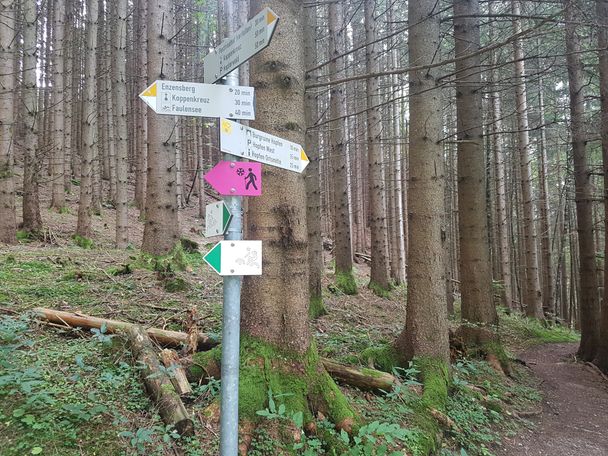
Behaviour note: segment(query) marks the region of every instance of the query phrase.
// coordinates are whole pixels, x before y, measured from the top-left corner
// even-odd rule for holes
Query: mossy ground
[[[355,295],[358,293],[357,284],[354,276],[352,271],[337,271],[335,275],[335,283],[337,288],[342,292],[347,295]]]
[[[76,223],[76,196],[67,195],[68,212],[43,211],[44,225],[53,236],[44,243],[38,238],[22,237],[20,246],[3,248],[0,259],[0,312],[14,321],[30,308],[43,306],[184,331],[189,310],[196,307],[200,331],[218,334],[221,326],[221,279],[203,265],[202,255],[213,243],[205,244],[196,215],[196,202],[182,213],[183,232],[201,245],[201,253],[181,253],[171,264],[171,273],[188,283],[187,289],[169,293],[158,276],[163,262],[153,261],[135,249],[120,251],[111,248],[114,240],[114,211],[103,206],[101,215],[93,218],[93,246],[89,250],[77,247],[71,237]],[[175,445],[187,456],[218,454],[218,430],[212,423],[196,421],[196,437],[187,441],[173,439],[155,414],[153,406],[144,395],[138,371],[120,372],[121,361],[129,364],[125,352],[103,349],[103,344],[89,345],[92,335],[28,326],[27,344],[12,355],[13,369],[22,372],[34,367],[49,379],[51,391],[66,392],[62,404],[83,404],[72,410],[56,413],[43,404],[33,413],[13,415],[24,403],[25,395],[13,395],[10,400],[0,400],[0,448],[13,448],[18,441],[26,451],[42,445],[45,454],[70,455],[73,434],[77,434],[77,446],[90,449],[87,454],[158,454],[174,452]],[[458,360],[452,367],[452,381],[445,411],[459,428],[450,430],[438,425],[445,436],[442,451],[458,455],[462,447],[470,454],[490,454],[492,444],[504,431],[509,432],[519,423],[509,412],[529,408],[536,399],[522,368],[516,368],[511,379],[500,376],[481,361]],[[351,274],[358,295],[332,294],[326,288],[336,280],[329,269],[324,280],[324,303],[329,313],[310,323],[320,355],[367,368],[362,352],[368,347],[380,348],[391,343],[403,327],[405,311],[405,287],[395,288],[388,299],[377,297],[368,287],[369,271],[366,265],[355,265]],[[392,450],[424,455],[428,448],[428,435],[417,411],[422,401],[411,382],[423,382],[419,374],[403,372],[402,388],[385,395],[374,395],[343,386],[331,386],[329,392],[342,393],[366,422],[390,422],[408,430],[407,442],[398,442]],[[549,328],[520,318],[501,315],[501,340],[506,343],[508,355],[527,343],[576,339],[578,335],[558,327]],[[208,405],[215,402],[219,393],[219,382],[213,381],[206,384],[193,384],[195,392],[187,406],[193,414],[202,416]],[[68,435],[35,429],[28,414],[42,422],[71,415]],[[130,208],[130,240],[133,246],[140,245],[143,228],[135,208]],[[286,400],[287,396],[277,396],[297,385],[282,386],[275,382],[277,406]],[[127,422],[107,412],[92,408],[98,405],[121,411]],[[268,397],[259,394],[254,402],[268,408]],[[110,394],[102,393],[114,383],[124,385]],[[269,435],[264,444],[274,450],[276,446]],[[81,384],[70,379],[77,374],[81,376]],[[0,370],[1,378],[8,370],[4,364]],[[2,340],[0,350],[12,344]],[[319,432],[333,437],[319,425]],[[129,411],[130,404],[137,404],[138,409]],[[249,411],[258,407],[250,402]],[[183,267],[176,267],[184,257]]]

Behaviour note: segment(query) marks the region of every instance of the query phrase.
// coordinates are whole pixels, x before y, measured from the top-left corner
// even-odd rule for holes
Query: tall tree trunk
[[[486,192],[486,174],[482,120],[482,85],[480,71],[480,56],[476,53],[480,47],[479,12],[479,0],[455,0],[454,5],[454,31],[457,81],[456,86],[458,157],[457,163],[458,183],[458,213],[462,307],[462,321],[474,324],[495,325],[499,322],[492,294],[492,273],[489,249]]]
[[[64,98],[64,48],[66,44],[64,40],[65,10],[65,0],[55,0],[54,7],[53,36],[53,78],[52,93],[53,117],[53,130],[52,179],[52,193],[51,208],[60,211],[65,207],[64,174],[64,111],[65,107]]]
[[[508,309],[513,309],[514,305],[512,291],[512,286],[509,233],[509,227],[506,196],[505,155],[503,147],[500,94],[497,92],[492,92],[491,97],[491,119],[492,145],[494,156],[495,176],[496,198],[496,220],[498,243],[498,250],[500,278],[502,287],[501,292],[502,303]]]
[[[601,130],[603,159],[604,181],[604,230],[605,236],[608,234],[608,0],[596,0],[596,11],[598,19],[598,44],[601,105]],[[599,343],[594,363],[605,372],[608,372],[608,262],[608,243],[605,237],[604,241],[604,274],[603,278],[604,290],[601,312]]]
[[[546,315],[555,315],[555,305],[553,289],[553,278],[551,258],[551,247],[549,213],[549,200],[547,150],[546,128],[544,126],[545,121],[544,116],[544,93],[543,78],[539,76],[539,96],[540,136],[540,141],[538,149],[539,163],[539,206],[541,234],[542,283],[543,295],[543,309]]]
[[[397,341],[397,347],[402,358],[411,359],[415,357],[432,358],[447,363],[449,357],[445,279],[444,246],[445,231],[443,226],[444,208],[444,172],[442,136],[442,107],[441,90],[437,85],[437,68],[409,72],[410,111],[410,134],[409,167],[410,185],[408,191],[408,290],[406,324]],[[413,66],[427,65],[437,60],[437,51],[440,47],[440,27],[439,4],[433,0],[422,0],[408,4],[409,32],[409,63]]]
[[[242,420],[252,419],[258,409],[267,407],[268,388],[272,388],[272,394],[283,395],[288,414],[300,411],[307,413],[320,411],[343,429],[346,422],[353,423],[353,413],[339,390],[320,364],[308,325],[308,310],[309,298],[306,211],[306,189],[303,175],[264,166],[264,195],[250,199],[249,206],[248,238],[263,240],[264,275],[245,277],[243,285],[241,328],[244,336],[241,352],[246,356],[241,363],[241,388],[248,393],[240,397],[240,415]],[[257,107],[255,127],[272,134],[279,135],[300,144],[304,142],[305,121],[304,108],[304,62],[303,41],[304,8],[302,2],[294,0],[252,0],[251,11],[256,12],[269,5],[282,20],[269,47],[250,61],[251,85],[256,87]],[[340,404],[344,409],[326,406]]]
[[[308,247],[310,309],[309,310],[310,316],[314,318],[326,312],[323,304],[322,281],[324,270],[321,229],[320,194],[320,177],[319,132],[317,128],[313,128],[318,119],[319,114],[318,99],[318,93],[313,91],[307,91],[306,96],[305,112],[306,124],[305,149],[310,161],[306,171],[307,217]],[[305,64],[306,68],[312,68],[317,62],[317,44],[316,39],[317,17],[317,7],[306,8],[306,26],[304,32],[304,40]]]
[[[142,250],[153,255],[167,254],[178,242],[180,233],[177,206],[176,191],[175,143],[174,130],[175,120],[173,116],[159,115],[149,112],[148,119],[148,175],[146,199],[146,217]],[[148,5],[147,37],[148,43],[148,83],[163,79],[173,80],[174,67],[173,62],[174,57],[173,44],[169,40],[174,35],[172,14],[174,6],[170,0],[160,0]]]
[[[116,110],[116,130],[117,134],[116,149],[116,197],[115,201],[116,213],[116,247],[123,249],[127,247],[129,242],[128,227],[128,160],[127,127],[127,108],[126,63],[127,11],[127,0],[116,0],[116,30],[114,36],[114,60],[115,58],[113,91]]]
[[[37,14],[36,0],[25,0],[23,6],[24,22],[24,41],[23,46],[24,50],[23,71],[23,98],[25,113],[22,117],[25,127],[23,194],[23,229],[28,232],[39,232],[42,227],[39,199],[38,180],[40,165],[37,157],[39,112],[36,76],[37,42],[36,32]]]
[[[84,77],[84,109],[83,144],[80,183],[80,196],[76,234],[88,238],[92,237],[91,217],[93,208],[92,203],[93,181],[92,183],[93,163],[98,143],[94,140],[98,122],[97,113],[96,72],[96,57],[95,52],[98,42],[97,32],[98,12],[99,0],[87,0],[85,72]]]
[[[135,201],[142,214],[144,212],[146,187],[147,171],[147,108],[138,102],[138,116],[136,124],[136,133],[138,138],[137,142],[139,146],[136,158],[135,195]],[[136,12],[139,26],[136,30],[139,32],[136,44],[136,48],[138,68],[137,89],[139,93],[144,90],[146,86],[147,62],[147,42],[146,38],[147,32],[147,12],[148,4],[147,0],[137,0],[137,7]]]
[[[387,211],[383,153],[381,143],[382,128],[380,108],[379,83],[379,78],[367,78],[367,133],[369,180],[369,216],[371,232],[371,269],[369,286],[377,295],[384,295],[390,290],[387,219]],[[380,65],[376,39],[376,20],[374,16],[375,0],[364,0],[366,43],[366,72],[375,73],[379,71]]]
[[[534,209],[531,179],[531,163],[532,157],[529,137],[528,114],[525,75],[524,55],[522,41],[519,37],[514,42],[515,73],[516,83],[516,106],[518,130],[518,144],[520,159],[521,181],[524,221],[523,227],[525,244],[526,272],[526,286],[527,294],[523,297],[526,301],[526,314],[534,318],[543,319],[542,304],[542,297],[538,266],[537,237],[534,216]],[[520,1],[514,0],[512,4],[512,12],[516,17],[520,15]],[[513,22],[514,34],[521,33],[520,19],[515,19]]]
[[[0,7],[0,148],[0,210],[3,214],[0,218],[0,243],[16,244],[15,185],[13,175],[13,164],[14,138],[15,126],[13,117],[14,89],[14,77],[13,72],[17,70],[13,68],[15,47],[17,42],[15,38],[15,12],[16,6],[14,0],[0,0]]]
[[[345,139],[345,122],[344,118],[345,110],[343,87],[339,85],[333,85],[330,91],[330,117],[335,120],[330,123],[330,154],[333,189],[333,199],[334,247],[336,284],[345,294],[357,294],[357,288],[353,273],[349,191],[348,184],[348,170],[347,150]],[[329,48],[330,56],[329,71],[333,78],[341,78],[343,74],[343,59],[339,57],[344,53],[344,40],[345,30],[343,22],[343,6],[341,2],[334,2],[329,5]]]
[[[569,81],[570,105],[570,115],[575,186],[575,196],[580,265],[580,305],[581,341],[578,354],[583,360],[590,361],[594,358],[599,342],[599,325],[600,313],[597,288],[595,256],[595,245],[593,235],[592,199],[591,176],[586,154],[585,110],[584,87],[585,83],[581,55],[580,39],[577,33],[574,21],[579,20],[576,12],[580,7],[575,0],[565,0],[566,14],[566,57]]]

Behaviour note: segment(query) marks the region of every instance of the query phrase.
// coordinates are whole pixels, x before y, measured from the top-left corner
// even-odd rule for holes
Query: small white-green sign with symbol
[[[205,225],[205,236],[208,237],[223,235],[226,231],[230,223],[232,216],[225,202],[221,201],[206,206]]]
[[[205,256],[204,259],[220,276],[233,276],[262,275],[262,241],[224,240],[215,245]]]

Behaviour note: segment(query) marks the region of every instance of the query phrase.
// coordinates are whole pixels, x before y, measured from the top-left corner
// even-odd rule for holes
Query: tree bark
[[[125,322],[96,317],[44,308],[36,308],[32,311],[37,317],[59,325],[89,329],[99,329],[105,326],[107,334],[112,334],[129,329],[134,324]],[[146,331],[149,337],[153,339],[161,345],[171,347],[180,347],[188,344],[188,334],[180,332],[159,329],[157,328],[148,328]],[[206,335],[198,333],[198,349],[202,350],[211,348],[217,345],[217,341]]]
[[[604,179],[604,233],[608,233],[608,0],[596,0],[596,10],[598,21],[598,43],[600,88],[601,104],[601,130]],[[604,293],[601,310],[600,333],[599,342],[596,355],[594,362],[603,372],[608,372],[608,262],[608,243],[604,238],[604,273],[603,277]]]
[[[180,435],[189,436],[194,435],[194,425],[166,373],[162,370],[156,354],[147,335],[141,326],[133,325],[128,329],[128,337],[135,361],[141,368],[141,376],[149,394],[157,405],[159,413],[165,424],[173,426]]]
[[[488,233],[486,191],[486,173],[482,119],[482,84],[480,71],[480,59],[478,55],[468,56],[477,52],[480,46],[479,13],[479,0],[455,0],[454,5],[454,28],[456,67],[457,80],[456,84],[457,128],[458,215],[460,255],[460,287],[462,299],[462,322],[484,325],[497,325],[498,319],[492,293],[492,280]]]
[[[15,12],[16,6],[14,0],[0,0],[0,7],[0,148],[0,210],[3,214],[0,218],[0,243],[16,244],[15,185],[13,175],[13,160],[15,123],[13,118],[14,88],[14,71],[17,71],[13,67],[16,42],[15,37]]]
[[[572,137],[572,146],[574,170],[576,214],[580,260],[580,305],[581,339],[578,355],[585,361],[593,361],[599,342],[599,329],[600,311],[597,290],[595,248],[593,233],[592,196],[591,177],[586,155],[584,80],[583,66],[580,54],[581,49],[580,40],[574,23],[578,18],[576,12],[580,7],[575,0],[565,0],[566,16],[566,57],[569,81],[570,105],[570,117]]]
[[[336,85],[331,87],[330,96],[330,117],[337,120],[330,123],[330,154],[333,188],[333,203],[334,211],[333,218],[334,234],[333,238],[334,246],[336,284],[345,294],[357,294],[357,289],[352,270],[353,266],[352,255],[351,228],[351,220],[348,181],[349,172],[345,136],[345,104],[343,86]],[[329,48],[330,56],[329,71],[333,78],[342,78],[344,61],[340,57],[344,52],[344,36],[346,30],[343,23],[343,6],[341,2],[334,2],[329,5]]]
[[[525,242],[526,274],[526,314],[530,317],[543,319],[542,302],[538,264],[537,235],[534,218],[534,206],[531,179],[531,163],[532,157],[529,136],[528,113],[525,74],[524,56],[522,41],[519,37],[514,42],[515,75],[516,81],[516,104],[518,131],[518,144],[520,159],[521,181],[524,221],[523,227]],[[516,0],[512,1],[512,11],[515,16],[520,16],[520,3]],[[515,19],[513,22],[514,34],[521,33],[520,19]]]
[[[541,234],[542,286],[543,309],[545,314],[553,316],[555,313],[555,303],[553,289],[553,278],[551,258],[551,242],[550,235],[549,210],[548,165],[546,130],[544,126],[545,122],[544,91],[543,78],[539,77],[539,107],[540,125],[540,141],[538,149],[539,183],[539,206]]]
[[[309,281],[310,304],[309,311],[310,316],[314,318],[326,313],[323,303],[322,282],[324,271],[321,225],[320,175],[319,132],[314,126],[319,117],[318,92],[310,90],[306,94],[305,115],[306,123],[305,149],[310,161],[306,169],[307,219],[308,245]],[[310,68],[317,64],[317,44],[316,39],[317,17],[317,8],[312,7],[306,9],[306,27],[304,33],[305,68]]]
[[[409,76],[410,110],[410,136],[409,167],[410,185],[408,191],[408,235],[409,239],[408,260],[408,292],[406,322],[405,327],[397,340],[397,347],[402,358],[409,359],[416,357],[433,358],[446,363],[449,358],[446,293],[445,286],[444,240],[445,234],[443,225],[444,209],[444,173],[442,135],[442,108],[441,89],[436,85],[438,72],[434,67],[428,70],[412,71]],[[433,0],[422,0],[408,4],[410,65],[425,65],[433,62],[440,47],[439,5]]]
[[[385,294],[391,288],[389,278],[387,210],[383,152],[381,144],[382,126],[381,120],[379,88],[379,78],[367,78],[367,135],[369,178],[369,215],[371,234],[371,267],[369,287],[379,295]],[[376,20],[374,16],[375,0],[364,0],[366,43],[366,72],[371,73],[379,71],[380,65],[376,39]]]
[[[240,416],[242,420],[255,420],[258,407],[265,408],[269,386],[274,394],[290,393],[285,400],[288,412],[320,411],[334,421],[340,430],[353,423],[354,413],[319,361],[316,347],[312,345],[308,319],[309,296],[306,209],[306,190],[303,175],[288,171],[264,166],[264,195],[249,201],[247,238],[262,240],[264,275],[244,277],[241,303],[242,309],[241,327],[243,336],[240,389],[249,393],[239,396]],[[297,0],[253,0],[250,7],[252,12],[257,12],[267,5],[280,17],[279,27],[269,47],[250,61],[250,84],[255,87],[257,100],[255,128],[300,144],[304,142],[305,125],[304,104],[304,5]],[[331,402],[341,407],[326,407]]]
[[[95,136],[97,128],[97,98],[95,77],[97,73],[95,52],[98,42],[97,32],[99,0],[87,0],[85,69],[84,73],[84,93],[83,144],[80,181],[80,194],[76,234],[86,238],[92,238],[92,216],[93,184],[92,180],[93,168],[93,160],[97,153],[98,145]]]
[[[52,94],[53,116],[53,134],[52,139],[53,143],[52,166],[52,193],[51,208],[60,211],[65,207],[64,174],[65,173],[64,162],[64,111],[65,107],[64,98],[64,46],[66,46],[64,39],[65,11],[65,0],[55,0],[54,5],[53,38],[53,77]]]
[[[115,58],[113,92],[115,99],[116,113],[116,131],[117,135],[116,148],[116,197],[115,201],[116,215],[116,234],[115,239],[116,247],[120,249],[126,248],[129,242],[128,223],[128,155],[127,132],[127,100],[126,49],[127,27],[127,0],[116,0],[116,30],[114,34],[114,60]]]
[[[39,120],[39,111],[36,75],[37,41],[36,33],[37,13],[36,0],[25,0],[23,4],[24,25],[23,96],[25,114],[21,117],[25,125],[23,195],[23,229],[28,232],[33,233],[40,231],[42,227],[42,221],[40,211],[38,182],[40,165],[37,156]]]
[[[177,206],[176,185],[176,162],[174,129],[175,121],[174,116],[160,115],[150,112],[147,117],[148,127],[148,175],[146,197],[146,217],[142,250],[153,255],[167,254],[178,242],[180,234]],[[174,71],[173,59],[174,55],[173,44],[169,40],[174,35],[172,14],[174,6],[170,0],[160,0],[148,5],[147,35],[148,39],[148,84],[152,83],[156,80],[173,79]]]
[[[182,396],[191,394],[193,390],[187,378],[186,373],[180,362],[179,357],[175,351],[168,349],[161,350],[161,359],[165,367],[171,371],[170,379],[177,393]]]

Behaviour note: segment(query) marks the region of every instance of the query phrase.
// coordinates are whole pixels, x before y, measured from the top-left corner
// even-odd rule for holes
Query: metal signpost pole
[[[222,373],[221,388],[220,421],[220,456],[238,456],[238,423],[239,375],[240,325],[240,305],[242,276],[226,276],[223,280],[223,318],[221,372]],[[242,196],[226,196],[224,200],[232,216],[232,220],[225,235],[225,240],[242,240]],[[232,1],[226,1],[226,6],[228,37],[233,33],[235,19]],[[224,84],[230,86],[239,86],[238,68],[227,75]],[[238,159],[234,156],[226,153],[223,160],[233,161]]]

